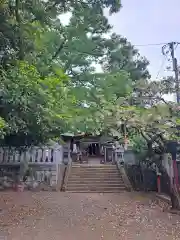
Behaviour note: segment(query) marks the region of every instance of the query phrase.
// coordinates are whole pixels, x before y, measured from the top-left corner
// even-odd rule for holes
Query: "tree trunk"
[[[160,165],[158,165],[159,169],[165,172],[167,175],[170,181],[170,185],[169,188],[168,193],[171,199],[172,210],[173,209],[180,210],[180,197],[179,184],[175,178],[175,175],[178,173],[175,173],[174,168],[173,162],[171,154],[165,154],[159,162]],[[168,169],[169,169],[168,171],[166,166],[165,168],[161,163],[163,161],[168,161]]]
[[[176,185],[175,183],[174,185],[171,189],[171,195],[170,193],[171,201],[172,209],[175,209],[180,210],[180,194],[179,190]]]

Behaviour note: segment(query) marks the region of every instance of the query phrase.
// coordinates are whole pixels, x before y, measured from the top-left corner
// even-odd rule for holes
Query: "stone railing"
[[[133,189],[130,182],[127,174],[125,168],[126,170],[126,167],[124,163],[124,150],[122,149],[114,149],[113,154],[113,160],[117,167],[120,173],[127,190],[130,191],[134,190]]]
[[[59,145],[55,147],[43,147],[21,148],[24,150],[18,150],[14,148],[1,147],[0,150],[0,187],[2,182],[6,181],[7,177],[18,173],[20,170],[21,162],[25,161],[28,165],[28,169],[31,170],[31,176],[27,177],[27,184],[40,187],[41,185],[41,190],[48,187],[52,187],[59,190],[61,185],[60,181],[61,181],[64,169],[63,164],[63,147]],[[12,179],[8,178],[12,183]],[[9,184],[4,184],[7,185]]]
[[[53,147],[34,147],[26,149],[27,148],[23,148],[23,150],[18,150],[14,148],[1,147],[0,150],[0,165],[5,164],[20,164],[21,161],[25,160],[30,164],[52,164],[61,163],[62,161],[62,146],[59,146],[55,148]]]

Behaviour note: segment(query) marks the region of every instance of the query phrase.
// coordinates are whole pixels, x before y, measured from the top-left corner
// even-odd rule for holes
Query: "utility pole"
[[[180,43],[176,42],[171,42],[167,44],[162,47],[162,51],[163,55],[166,55],[169,51],[172,59],[173,69],[175,76],[175,86],[176,96],[177,102],[179,105],[180,101],[180,85],[179,78],[178,69],[177,58],[175,56],[175,44],[176,46]],[[165,53],[165,50],[168,46],[168,49]]]
[[[170,42],[162,47],[162,51],[163,55],[168,55],[166,54],[170,53],[172,60],[173,69],[175,76],[175,87],[177,103],[179,106],[180,100],[180,86],[178,72],[178,67],[177,60],[175,56],[175,46],[178,46],[180,43],[176,42]],[[178,173],[177,162],[177,151],[175,155],[173,152],[172,157],[173,163],[174,181],[175,186],[178,187],[179,185]],[[176,141],[175,145],[175,147],[177,143]]]

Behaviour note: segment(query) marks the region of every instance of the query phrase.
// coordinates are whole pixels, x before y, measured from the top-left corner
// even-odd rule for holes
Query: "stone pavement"
[[[116,194],[81,193],[68,193],[46,192],[33,193],[31,192],[18,193],[12,192],[0,192],[0,239],[15,240],[92,240],[122,240],[138,240],[167,239],[171,240],[180,239],[180,217],[176,215],[172,215],[164,211],[154,202],[145,196],[138,193],[127,193],[127,192]]]

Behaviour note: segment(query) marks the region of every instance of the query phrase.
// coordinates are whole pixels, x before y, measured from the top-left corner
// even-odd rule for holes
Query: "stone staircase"
[[[73,192],[97,192],[101,193],[108,192],[120,192],[126,189],[125,185],[121,176],[118,169],[117,169],[116,165],[96,165],[92,166],[87,164],[87,165],[74,164],[72,167],[70,175],[67,182],[66,191]]]

